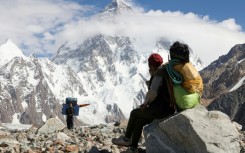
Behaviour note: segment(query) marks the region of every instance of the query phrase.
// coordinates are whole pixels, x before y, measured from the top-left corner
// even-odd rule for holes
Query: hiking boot
[[[121,146],[129,147],[131,144],[131,140],[125,137],[122,136],[118,138],[113,138],[112,141],[112,143],[116,145]]]
[[[121,153],[139,153],[139,150],[136,148],[130,147],[125,151]]]

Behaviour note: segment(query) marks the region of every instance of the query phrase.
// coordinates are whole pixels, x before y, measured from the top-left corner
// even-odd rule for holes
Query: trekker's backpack
[[[72,102],[73,104],[74,111],[73,114],[74,116],[78,116],[79,114],[79,105],[77,105],[77,98],[67,97],[65,100],[66,103],[62,105],[62,113],[61,111],[62,115],[67,115],[67,112],[66,111],[69,106],[69,103]]]
[[[174,99],[177,106],[180,110],[183,110],[195,107],[198,103],[199,104],[203,89],[203,84],[201,76],[191,63],[182,63],[178,60],[177,59],[173,59],[166,65],[167,71],[170,78],[170,83],[172,86]]]
[[[74,107],[75,106],[77,105],[77,98],[67,97],[66,100],[66,104],[72,103]]]

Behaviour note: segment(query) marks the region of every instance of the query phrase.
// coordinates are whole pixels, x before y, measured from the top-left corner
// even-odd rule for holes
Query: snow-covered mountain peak
[[[17,57],[21,57],[26,58],[22,51],[19,49],[11,39],[7,39],[7,41],[3,44],[0,46],[0,56],[1,54],[0,61],[0,66],[5,64],[11,60],[12,58]]]
[[[4,42],[7,43],[13,43],[13,41],[9,38]]]
[[[111,16],[124,13],[128,12],[126,13],[134,12],[131,6],[130,6],[122,0],[112,0],[112,2],[108,5],[107,5],[102,13],[103,14],[105,14]]]

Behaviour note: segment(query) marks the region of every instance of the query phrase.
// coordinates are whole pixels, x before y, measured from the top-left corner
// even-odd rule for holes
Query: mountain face
[[[31,57],[27,59],[23,59],[22,57],[15,57],[9,62],[3,66],[0,70],[0,93],[1,107],[0,111],[2,115],[1,116],[1,120],[4,122],[10,122],[13,120],[12,116],[17,114],[17,119],[22,123],[35,123],[39,124],[52,116],[57,116],[64,121],[64,118],[61,114],[61,105],[60,100],[65,98],[64,93],[70,95],[75,94],[74,91],[78,94],[85,94],[84,89],[77,76],[74,72],[68,69],[64,69],[57,66],[53,63],[46,59],[38,59],[34,57]]]
[[[128,37],[113,37],[101,35],[98,35],[94,37],[86,40],[80,44],[76,42],[77,48],[72,47],[64,45],[59,49],[57,55],[51,60],[57,64],[67,64],[73,67],[76,72],[83,71],[97,71],[97,73],[103,70],[98,70],[98,67],[108,66],[108,68],[103,72],[107,71],[113,75],[116,73],[114,63],[119,60],[123,65],[127,65],[129,66],[139,62],[139,55],[134,49],[131,42]],[[100,77],[97,79],[104,80],[105,78]]]
[[[76,97],[80,100],[80,98],[88,96],[88,93],[85,91],[83,83],[77,73],[69,67],[56,65],[48,59],[40,59],[33,56],[28,57],[16,57],[4,65],[0,69],[0,101],[1,105],[0,110],[1,115],[0,120],[3,122],[13,122],[13,120],[18,120],[18,122],[28,124],[40,124],[50,117],[56,116],[65,122],[65,118],[61,113],[61,109],[66,97]],[[85,123],[89,124],[96,118],[101,117],[101,122],[106,122],[123,119],[125,118],[121,111],[114,102],[107,104],[98,104],[97,101],[92,103],[89,108],[82,108],[80,112],[86,120],[75,120],[79,124]],[[99,106],[106,109],[102,112],[97,110]],[[84,101],[79,101],[79,103],[85,103]],[[6,48],[6,53],[10,49]],[[90,120],[91,116],[95,117]]]
[[[207,67],[201,71],[201,75],[202,75],[205,86],[204,87],[204,98],[212,99],[215,98],[224,93],[225,93],[235,89],[231,89],[245,76],[245,44],[241,44],[243,45],[237,45],[233,47],[227,55],[222,56],[217,60],[213,62]]]
[[[86,88],[89,94],[88,96],[94,99],[98,99],[98,101],[103,101],[100,103],[105,103],[111,105],[115,103],[122,109],[124,113],[132,110],[133,106],[139,105],[142,101],[147,88],[146,88],[144,79],[147,75],[146,58],[141,56],[134,48],[133,42],[127,37],[113,37],[101,35],[98,35],[90,39],[88,39],[81,43],[75,43],[78,48],[74,48],[74,43],[71,48],[69,45],[63,45],[58,51],[56,56],[51,60],[55,63],[61,65],[67,65],[73,69],[77,72]]]
[[[231,49],[227,55],[223,55],[217,60],[213,62],[207,67],[200,72],[204,82],[204,93],[203,97],[208,99],[212,99],[212,103],[208,107],[208,109],[213,110],[219,110],[227,114],[232,120],[236,121],[243,126],[243,130],[245,127],[245,113],[244,115],[245,109],[245,87],[244,83],[245,75],[245,44],[241,44],[235,46]]]

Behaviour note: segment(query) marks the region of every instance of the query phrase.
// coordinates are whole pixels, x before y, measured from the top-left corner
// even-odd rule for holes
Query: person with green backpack
[[[169,80],[170,87],[173,91],[171,95],[177,106],[178,110],[182,111],[183,110],[195,107],[196,105],[200,103],[200,99],[203,91],[203,81],[199,73],[195,67],[192,64],[189,59],[189,48],[187,44],[181,43],[177,41],[170,48],[170,57],[171,59],[168,64],[166,64],[167,71],[169,75],[170,81]]]

